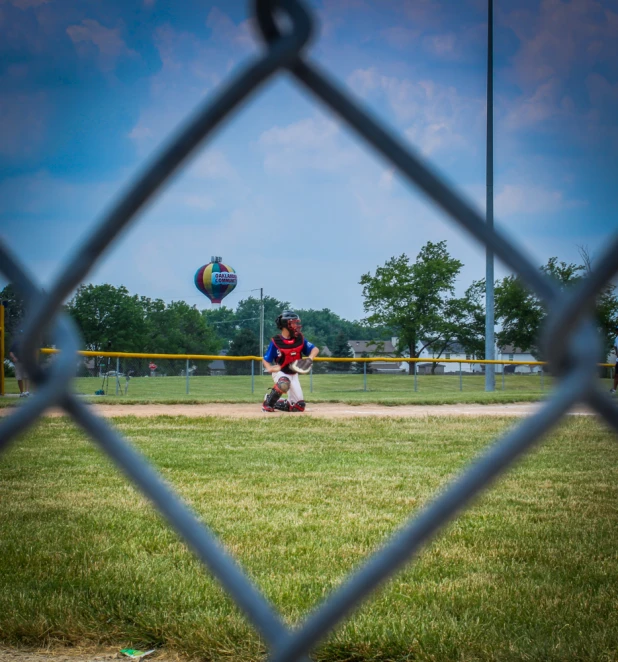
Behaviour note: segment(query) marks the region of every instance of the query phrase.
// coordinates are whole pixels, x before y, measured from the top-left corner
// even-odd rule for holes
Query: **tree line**
[[[390,259],[373,274],[365,273],[359,283],[363,285],[364,309],[368,313],[367,322],[373,325],[385,325],[393,329],[399,340],[399,352],[417,358],[425,348],[432,349],[437,358],[457,344],[466,354],[479,359],[485,358],[485,279],[473,281],[460,298],[455,295],[455,284],[464,264],[449,254],[445,240],[437,243],[429,241],[420,251],[414,261],[404,254]],[[496,339],[498,346],[511,345],[531,354],[538,360],[544,360],[543,349],[538,342],[548,313],[542,301],[529,291],[519,276],[513,275],[495,281],[495,303]],[[554,281],[561,291],[568,290],[589,274],[592,268],[592,261],[587,250],[580,247],[581,263],[567,263],[553,256],[539,269]],[[618,317],[618,300],[615,286],[609,282],[598,295],[595,308],[597,328],[603,339],[606,357],[613,344]]]
[[[485,351],[485,280],[472,281],[462,296],[456,296],[456,284],[464,264],[449,254],[446,242],[429,242],[424,245],[414,259],[404,254],[392,258],[360,278],[366,320],[348,321],[327,308],[320,310],[294,308],[290,302],[264,296],[264,336],[266,343],[277,331],[274,320],[283,309],[294,309],[302,319],[304,336],[321,348],[327,345],[333,356],[351,356],[350,339],[375,341],[379,351],[380,343],[395,336],[399,342],[396,352],[402,356],[418,357],[424,349],[430,349],[437,357],[457,346],[472,357],[482,359]],[[79,287],[65,307],[78,326],[87,350],[174,354],[218,354],[224,349],[231,356],[259,355],[260,299],[252,297],[241,300],[236,308],[200,309],[183,301],[166,302],[130,293],[124,286],[86,284]],[[543,359],[539,338],[547,312],[542,302],[528,290],[518,276],[508,276],[495,282],[495,301],[496,339],[499,346],[511,345],[530,352],[538,359]],[[553,256],[540,270],[555,280],[562,291],[572,287],[590,272],[593,262],[582,248],[580,263],[566,263]],[[609,352],[618,318],[618,300],[615,286],[609,283],[598,296],[596,304],[597,324]],[[6,328],[8,345],[22,321],[25,306],[19,294],[10,283],[0,293],[0,298],[6,305]],[[242,362],[227,362],[228,372],[247,371]],[[349,370],[349,363],[333,363],[331,369]],[[208,370],[205,363],[198,370]]]
[[[232,356],[260,355],[259,336],[261,302],[258,298],[249,297],[239,302],[235,310],[227,307],[200,310],[184,301],[167,302],[130,293],[125,286],[85,284],[79,287],[65,307],[79,328],[86,350],[164,354],[204,354],[217,355],[222,351]],[[296,309],[303,322],[303,332],[309,340],[320,347],[335,347],[351,338],[379,340],[388,337],[389,330],[370,326],[361,322],[346,320],[330,310]],[[6,303],[7,348],[10,344],[21,324],[25,313],[24,302],[13,286],[9,284],[0,293],[0,300]],[[266,344],[277,332],[275,319],[283,310],[292,308],[291,303],[267,295],[264,299],[264,336]],[[247,373],[250,369],[244,362],[229,362],[225,365],[229,374]],[[196,365],[196,375],[208,372],[208,363],[200,361]],[[184,366],[184,361],[168,367],[179,372]],[[98,374],[100,359],[95,359],[94,371]]]

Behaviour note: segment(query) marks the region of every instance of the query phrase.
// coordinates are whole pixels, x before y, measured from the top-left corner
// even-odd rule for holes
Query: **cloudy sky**
[[[297,307],[329,308],[350,319],[364,316],[359,277],[396,254],[416,255],[424,242],[446,239],[451,253],[466,264],[458,288],[484,275],[484,250],[456,227],[284,74],[272,81],[217,134],[111,248],[87,281],[127,286],[132,293],[208,306],[193,284],[194,272],[216,254],[239,272],[239,286],[226,301],[233,306],[256,287]],[[0,233],[45,285],[50,282],[111,202],[183,119],[261,51],[245,1],[99,0],[0,0]],[[496,0],[495,70],[495,223],[528,251],[538,265],[554,254],[567,261],[578,259],[578,246],[586,246],[594,257],[618,226],[618,0]],[[312,0],[319,29],[309,54],[483,211],[485,191],[486,2],[482,0]],[[497,264],[497,275],[508,273]]]

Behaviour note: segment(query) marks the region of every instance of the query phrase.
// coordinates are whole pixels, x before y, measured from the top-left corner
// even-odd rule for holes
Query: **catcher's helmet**
[[[295,313],[293,311],[285,310],[276,318],[275,323],[279,329],[287,329],[294,335],[299,332],[300,332],[302,327],[300,317]]]

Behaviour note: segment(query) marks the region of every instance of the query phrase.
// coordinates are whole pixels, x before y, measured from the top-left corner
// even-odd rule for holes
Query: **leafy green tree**
[[[603,287],[597,298],[596,305],[596,315],[598,326],[598,330],[602,337],[604,346],[604,350],[603,363],[613,347],[616,334],[615,330],[618,325],[618,297],[616,294],[616,286],[610,282]],[[582,261],[583,271],[587,277],[593,269],[593,261],[586,247],[582,245],[579,250]]]
[[[325,346],[332,347],[339,332],[343,331],[347,338],[367,340],[384,339],[390,337],[390,332],[380,327],[374,327],[355,321],[351,322],[341,317],[328,308],[320,310],[308,309],[297,309],[296,311],[301,318],[303,327],[303,334],[309,341],[321,348]]]
[[[260,355],[259,351],[259,337],[255,335],[251,329],[245,328],[239,331],[232,341],[228,355],[231,356],[251,356]],[[251,373],[251,366],[249,361],[225,361],[226,372],[231,375],[246,375]]]
[[[348,342],[348,338],[343,330],[341,330],[334,339],[332,351],[332,356],[339,358],[352,358],[354,353]],[[349,372],[352,367],[352,362],[333,362],[329,365],[331,370],[339,372]]]
[[[242,329],[246,328],[251,330],[257,338],[259,338],[260,320],[260,298],[250,297],[240,301],[236,310],[237,328]],[[281,301],[271,296],[264,296],[264,336],[265,350],[268,344],[270,338],[279,333],[274,320],[285,310],[292,309],[290,302]]]
[[[539,344],[542,327],[546,317],[546,310],[543,303],[526,287],[519,276],[511,275],[495,283],[495,318],[502,328],[495,335],[500,346],[511,345],[530,352],[537,360],[542,360],[543,354]],[[564,291],[574,286],[585,274],[586,269],[584,265],[559,261],[557,257],[551,257],[546,264],[541,267],[541,271],[553,278],[558,287]]]
[[[452,349],[455,344],[460,345],[465,354],[479,358],[484,358],[485,352],[485,308],[484,304],[485,288],[485,280],[475,281],[466,291],[463,297],[447,299],[445,303],[444,316],[440,324],[436,330],[437,336],[430,346],[437,358]],[[437,363],[432,363],[432,374],[435,374]]]
[[[447,250],[445,241],[435,243],[430,241],[420,251],[413,264],[405,254],[388,260],[385,265],[376,269],[375,276],[368,273],[362,276],[360,282],[363,286],[364,310],[372,314],[366,319],[371,323],[393,329],[400,340],[401,349],[406,348],[411,358],[417,357],[424,348],[437,341],[444,334],[444,322],[453,293],[455,281],[463,265],[459,260],[451,257]]]
[[[197,308],[191,306],[183,301],[172,302],[168,305],[160,299],[153,300],[143,297],[140,302],[144,310],[146,326],[141,352],[180,354],[198,354],[217,355],[221,347],[221,340]],[[183,359],[168,361],[168,369],[174,374],[180,374],[180,370],[185,369],[185,363]],[[208,361],[196,361],[197,370],[194,374],[208,374]]]
[[[11,345],[17,331],[23,322],[25,315],[25,304],[20,292],[11,284],[9,284],[0,291],[0,301],[5,307],[5,346],[8,354],[8,349]]]
[[[122,286],[117,288],[109,284],[99,285],[80,285],[71,301],[67,304],[66,309],[76,322],[84,340],[86,349],[93,351],[104,351],[137,352],[142,351],[146,326],[143,309],[139,297],[130,295],[126,287]],[[99,367],[95,359],[95,370]]]
[[[206,309],[202,310],[202,314],[208,326],[212,327],[220,339],[221,346],[227,348],[238,331],[236,312],[231,308],[221,306],[220,308],[212,309]]]

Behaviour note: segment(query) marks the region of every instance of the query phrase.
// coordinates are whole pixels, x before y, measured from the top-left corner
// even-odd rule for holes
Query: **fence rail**
[[[555,282],[539,271],[521,249],[505,237],[413,151],[374,118],[305,54],[313,29],[313,19],[308,9],[297,0],[255,0],[254,23],[264,39],[264,51],[212,95],[149,163],[97,225],[93,233],[78,248],[48,292],[44,291],[4,244],[0,242],[0,270],[22,293],[28,307],[23,346],[24,362],[38,389],[37,394],[0,423],[0,450],[4,450],[51,406],[62,406],[152,502],[218,580],[262,636],[273,662],[308,660],[308,655],[356,606],[414,556],[437,532],[554,427],[575,403],[585,402],[618,431],[618,407],[595,383],[597,363],[602,356],[602,345],[593,320],[594,300],[603,287],[618,271],[618,236],[606,242],[606,251],[589,276],[570,292],[561,292]],[[200,521],[128,442],[71,391],[80,339],[74,324],[62,310],[62,303],[93,268],[110,245],[189,156],[263,84],[279,72],[288,73],[353,130],[368,145],[463,228],[518,274],[549,309],[548,324],[542,343],[553,374],[560,380],[553,393],[538,411],[502,437],[379,550],[299,626],[291,630],[271,604],[218,541],[209,527]],[[45,371],[38,366],[38,348],[43,330],[51,333],[53,344],[63,350]],[[278,28],[281,12],[287,16],[285,33]]]
[[[428,362],[443,363],[484,364],[517,365],[549,365],[549,362],[535,361],[495,360],[475,359],[451,359],[418,357],[414,358],[404,357],[361,357],[357,358],[345,357],[318,357],[313,360],[319,362],[335,362],[360,363],[383,362],[406,363],[424,363]],[[147,353],[117,352],[106,352],[86,350],[79,350],[78,355],[94,357],[159,359],[202,360],[249,361],[261,361],[262,357],[255,355],[238,356],[220,355]],[[59,353],[60,350],[52,348],[40,348],[40,353],[49,355]],[[598,363],[598,367],[614,367],[613,363]]]

